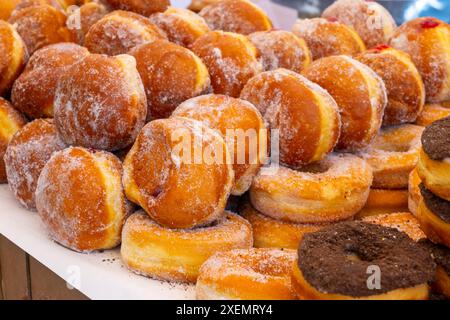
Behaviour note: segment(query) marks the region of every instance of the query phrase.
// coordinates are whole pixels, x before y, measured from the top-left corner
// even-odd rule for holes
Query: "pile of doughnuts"
[[[157,280],[196,283],[197,299],[428,299],[432,291],[450,298],[450,25],[435,18],[416,18],[397,27],[389,12],[376,2],[360,0],[336,0],[320,17],[297,20],[291,31],[275,29],[268,15],[249,0],[194,0],[189,9],[171,7],[169,0],[57,0],[3,0],[0,7],[0,101],[0,182],[7,182],[18,203],[39,215],[51,239],[69,249],[84,253],[120,247],[122,262],[131,271]]]

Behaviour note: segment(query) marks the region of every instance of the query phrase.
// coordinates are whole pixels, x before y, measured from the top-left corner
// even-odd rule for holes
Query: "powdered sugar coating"
[[[94,2],[90,2],[84,4],[80,7],[68,12],[68,17],[66,23],[68,29],[73,31],[77,36],[77,41],[80,45],[84,43],[85,36],[88,32],[92,25],[93,25],[107,14],[108,10],[103,4]]]
[[[135,12],[144,16],[148,16],[156,12],[162,12],[167,9],[170,4],[170,0],[102,0],[115,9],[119,9],[124,10]]]

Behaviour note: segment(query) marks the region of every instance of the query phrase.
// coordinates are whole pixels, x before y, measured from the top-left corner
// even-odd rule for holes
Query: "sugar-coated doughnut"
[[[187,230],[166,228],[153,221],[144,211],[139,211],[128,218],[125,224],[122,235],[121,257],[127,267],[140,274],[161,280],[185,282],[195,282],[199,274],[200,267],[207,259],[215,253],[235,249],[244,249],[252,247],[252,230],[250,224],[244,219],[235,214],[228,212],[211,225]]]
[[[263,248],[254,248],[252,249],[239,249],[215,254],[204,263],[200,270],[200,274],[196,286],[196,293],[197,299],[204,300],[221,300],[225,299],[238,300],[295,300],[290,281],[292,265],[295,259],[295,250],[286,250]]]
[[[0,4],[0,20],[5,20],[6,22],[9,18],[12,12],[20,2],[22,0],[2,0]]]
[[[285,68],[296,72],[300,72],[311,63],[311,55],[307,45],[303,39],[298,37],[292,32],[281,30],[272,30],[268,31],[261,31],[253,33],[248,36],[250,40],[256,47],[260,53],[264,71],[273,70],[279,68]]]
[[[150,20],[166,33],[168,40],[175,43],[189,48],[195,40],[210,30],[205,20],[197,14],[189,10],[181,8],[170,7],[162,13],[156,13],[150,16]]]
[[[159,12],[163,12],[168,8],[170,4],[170,0],[102,0],[115,9],[125,10],[128,11],[135,12],[144,16],[148,16],[154,13]]]
[[[366,217],[375,215],[386,214],[397,212],[403,212],[408,211],[408,189],[370,189],[370,192],[367,201],[362,210],[358,212],[355,216],[356,219],[360,219]]]
[[[447,107],[446,104],[442,103],[438,103],[440,104],[425,104],[422,111],[418,116],[415,123],[422,126],[427,126],[440,119],[450,116],[450,102]]]
[[[36,205],[38,212],[52,239],[66,247],[79,252],[107,249],[117,246],[121,240],[121,231],[128,209],[121,182],[122,170],[121,162],[116,156],[104,151],[90,150],[80,147],[71,147],[54,153],[42,170],[36,189]]]
[[[8,144],[16,132],[26,124],[26,120],[24,116],[19,112],[6,100],[0,97],[0,183],[3,183],[7,181],[7,178],[5,168],[4,157]]]
[[[417,172],[417,169],[414,169],[410,174],[408,184],[408,208],[411,213],[417,216],[417,212],[418,206],[422,198],[419,186],[421,184],[421,180]]]
[[[373,70],[359,62],[347,56],[341,55],[322,58],[313,62],[310,66],[305,69],[303,73],[308,79],[316,83],[329,92],[336,102],[340,109],[342,122],[341,133],[337,146],[339,150],[355,151],[368,146],[375,137],[382,123],[382,119],[387,100],[387,96],[385,86],[382,80]]]
[[[406,124],[398,126],[386,127],[381,130],[367,150],[359,154],[367,160],[373,168],[374,178],[372,188],[393,189],[407,189],[409,174],[415,168],[418,161],[419,153],[421,145],[421,135],[423,131],[423,127],[410,124]]]
[[[340,133],[340,118],[337,104],[329,94],[323,89],[297,73],[284,69],[279,69],[258,74],[246,84],[241,93],[241,98],[250,102],[258,108],[271,129],[279,129],[279,154],[281,162],[290,166],[295,167],[320,160],[335,147]]]
[[[38,179],[42,169],[53,153],[65,148],[63,141],[57,136],[55,127],[52,119],[38,119],[27,124],[18,131],[13,137],[8,145],[4,158],[8,182],[9,186],[15,197],[23,206],[29,209],[35,209],[35,192]]]
[[[153,41],[157,39],[165,39],[166,37],[163,31],[161,30],[147,18],[133,12],[121,11],[113,11],[102,18],[92,25],[85,37],[84,45],[91,53],[107,54],[111,56],[128,53],[133,48],[138,45]]]
[[[80,7],[76,7],[68,12],[68,17],[66,23],[68,28],[76,34],[77,39],[77,43],[84,44],[85,37],[92,25],[93,25],[107,14],[108,12],[107,8],[103,5],[99,3],[93,2],[88,3],[84,4]]]
[[[192,0],[189,6],[188,5],[188,9],[194,12],[199,12],[205,7],[211,4],[221,1],[222,0]]]
[[[38,118],[53,117],[53,108],[54,98],[59,79],[66,71],[69,67],[83,58],[89,55],[89,51],[85,48],[73,43],[57,43],[45,47],[36,51],[31,57],[24,71],[14,83],[11,94],[12,104],[20,111],[30,118]]]
[[[310,234],[305,235],[298,250],[298,259],[293,266],[293,276],[292,281],[293,287],[300,299],[333,300],[363,299],[368,300],[424,300],[428,298],[429,292],[428,282],[434,278],[435,265],[427,249],[415,242],[406,234],[395,229],[369,223],[353,221],[340,223]],[[377,270],[380,277],[381,283],[371,280],[370,276],[376,274]]]
[[[360,53],[366,49],[363,41],[353,28],[339,22],[322,18],[312,18],[310,19],[301,19],[297,20],[292,29],[293,33],[305,40],[314,60],[324,57],[334,55],[349,55],[351,56]]]
[[[50,44],[62,42],[72,42],[76,40],[74,34],[67,28],[66,23],[67,18],[64,13],[49,5],[39,5],[37,6],[32,6],[14,11],[9,20],[10,23],[14,25],[17,31],[25,42],[28,52],[30,55],[39,49]]]
[[[368,66],[376,72],[382,79],[386,87],[388,99],[383,120],[383,125],[396,125],[406,123],[414,122],[422,110],[425,100],[425,89],[420,74],[408,55],[401,51],[392,48],[386,45],[381,45],[366,51],[356,56],[355,58]]]
[[[215,2],[202,9],[199,13],[206,21],[211,29],[239,33],[247,35],[254,32],[261,31],[266,31],[272,29],[272,23],[266,13],[250,1],[246,0],[224,0]]]
[[[174,109],[182,102],[190,98],[209,92],[211,83],[208,71],[201,59],[188,49],[165,40],[157,40],[140,45],[131,50],[130,53],[136,60],[136,66],[143,83],[147,98],[147,120],[156,119],[169,117]]]
[[[337,0],[322,12],[322,17],[329,19],[338,21],[342,23],[353,27],[360,36],[368,48],[384,43],[388,40],[389,36],[393,33],[396,28],[396,23],[391,15],[382,5],[375,1],[355,0]]]
[[[55,124],[61,137],[67,144],[107,150],[118,150],[132,144],[145,121],[147,110],[145,92],[133,57],[128,55],[121,55],[113,57],[108,57],[104,55],[91,54],[69,67],[61,77],[55,94],[54,107]]]
[[[330,154],[322,161],[299,170],[293,170],[286,167],[280,166],[275,174],[259,174],[255,178],[250,189],[250,198],[253,205],[258,211],[275,219],[300,223],[311,223],[336,221],[348,219],[360,211],[366,202],[372,181],[372,169],[366,161],[358,157],[348,154]]]
[[[225,158],[229,157],[227,145],[219,133],[205,126],[200,121],[179,117],[156,120],[149,123],[142,129],[124,162],[124,174],[123,181],[126,194],[131,201],[138,204],[155,220],[162,225],[171,228],[188,228],[208,224],[222,216],[229,195],[234,182],[234,174],[231,163]]]
[[[19,75],[25,65],[28,58],[27,50],[25,44],[20,36],[12,25],[4,21],[0,20],[0,96],[6,93],[11,87],[13,83]]]
[[[228,95],[234,97],[238,97],[242,89],[249,79],[262,71],[262,66],[258,59],[258,52],[256,48],[245,36],[235,33],[216,31],[211,31],[197,39],[192,45],[192,51],[201,58],[207,67],[211,77],[211,81],[214,93]]]
[[[49,5],[63,12],[71,6],[80,4],[80,1],[74,0],[21,0],[19,4],[15,7],[15,10],[19,10],[27,7],[43,5]]]

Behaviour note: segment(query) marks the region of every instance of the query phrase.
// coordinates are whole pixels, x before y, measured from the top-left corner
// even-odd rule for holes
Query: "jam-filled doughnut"
[[[16,132],[26,124],[26,120],[23,115],[13,108],[11,104],[6,100],[0,97],[0,183],[6,182],[6,176],[5,165],[3,160],[8,144]]]
[[[382,80],[373,70],[359,62],[347,56],[341,55],[322,58],[313,62],[310,66],[305,69],[303,73],[308,79],[316,83],[329,92],[336,102],[340,109],[342,125],[341,130],[341,134],[338,141],[337,148],[341,150],[351,151],[355,151],[368,146],[375,137],[382,123],[383,114],[387,101],[387,96],[385,86]]]
[[[252,249],[238,249],[226,252],[220,252],[214,255],[207,260],[200,269],[200,274],[196,286],[196,293],[197,299],[204,300],[221,300],[225,299],[240,300],[294,300],[295,296],[292,290],[290,276],[291,278],[291,271],[295,258],[295,250],[286,250],[263,248],[254,248]]]
[[[412,300],[427,299],[429,294],[428,284],[434,277],[435,265],[428,251],[422,246],[413,241],[408,235],[395,229],[368,223],[355,222],[343,222],[304,236],[298,250],[298,259],[293,267],[293,276],[292,281],[294,289],[299,297],[305,299],[330,300],[362,299],[405,300]],[[371,275],[376,275],[378,269],[381,282],[378,287],[376,281],[369,283]]]
[[[49,5],[40,5],[36,6],[32,6],[14,11],[9,20],[10,23],[14,25],[17,31],[25,42],[28,52],[30,55],[39,49],[50,44],[62,42],[72,42],[76,40],[74,34],[67,28],[66,23],[67,18],[65,14],[57,9]]]
[[[415,168],[418,161],[421,144],[421,135],[423,131],[423,127],[410,124],[406,124],[398,126],[386,127],[382,129],[373,142],[366,151],[362,152],[361,156],[366,159],[373,168],[374,178],[372,188],[393,189],[407,189],[409,174]]]
[[[89,30],[85,37],[84,44],[89,51],[93,53],[106,54],[111,56],[128,53],[133,48],[138,45],[153,41],[157,39],[165,39],[166,37],[163,31],[161,30],[147,18],[133,12],[121,11],[115,11],[106,15],[95,23]]]
[[[421,180],[417,172],[417,169],[414,169],[410,174],[408,184],[408,208],[411,213],[417,216],[417,212],[418,206],[422,198],[419,186],[421,184]]]
[[[385,43],[396,28],[396,24],[390,13],[381,5],[375,1],[355,0],[337,0],[322,12],[322,17],[329,19],[338,21],[349,26],[353,27],[360,36],[368,48],[370,48],[380,44]]]
[[[233,157],[232,162],[235,175],[235,182],[231,193],[234,195],[241,195],[248,190],[254,177],[266,160],[267,152],[267,134],[264,121],[258,110],[250,103],[243,100],[222,95],[217,95],[211,94],[190,99],[180,104],[174,112],[172,116],[188,117],[202,122],[207,126],[220,132],[228,145],[228,149],[233,151]],[[250,140],[247,143],[246,137]]]
[[[28,58],[27,50],[25,44],[20,36],[12,25],[4,21],[0,20],[0,96],[6,93],[11,87],[13,83],[19,75],[25,65]]]
[[[38,179],[42,169],[53,153],[60,150],[64,149],[65,145],[56,133],[56,129],[51,119],[38,119],[27,124],[16,133],[8,145],[4,158],[8,182],[11,190],[18,201],[24,206],[29,209],[35,209],[35,192]]]
[[[215,93],[228,95],[234,97],[238,97],[242,89],[249,79],[262,71],[261,63],[258,60],[258,52],[256,48],[245,36],[235,33],[216,31],[211,31],[197,39],[192,45],[192,51],[201,58],[207,67],[211,77],[212,87]]]
[[[368,66],[376,72],[382,79],[386,87],[388,99],[383,120],[383,125],[396,125],[406,123],[414,122],[422,110],[425,100],[425,89],[420,74],[408,55],[401,51],[392,48],[386,45],[381,45],[366,51],[356,56],[355,58]]]
[[[238,33],[247,35],[254,32],[261,31],[266,31],[272,29],[272,23],[266,13],[250,1],[246,0],[224,0],[215,2],[202,9],[199,13],[206,21],[211,29]]]
[[[211,83],[207,69],[203,62],[191,51],[183,47],[165,40],[156,40],[154,41],[140,45],[131,50],[130,53],[136,60],[136,66],[143,83],[147,98],[147,119],[156,119],[169,117],[174,109],[182,102],[190,98],[209,92]]]
[[[104,151],[90,150],[79,147],[71,147],[61,151],[55,152],[44,167],[38,180],[36,191],[36,205],[38,212],[52,239],[66,247],[81,252],[114,248],[120,243],[122,227],[128,212],[128,207],[121,182],[122,168],[120,160],[112,154]]]
[[[409,54],[420,73],[425,86],[426,94],[426,100],[429,102],[438,102],[450,100],[450,41],[448,40],[450,36],[450,25],[438,19],[430,17],[423,17],[414,19],[406,22],[395,31],[389,41],[390,45]]]
[[[365,50],[365,46],[360,37],[353,28],[339,22],[322,18],[313,18],[309,19],[301,19],[297,20],[292,29],[293,33],[305,40],[314,60],[324,57],[334,55],[349,55],[351,56],[360,53]]]
[[[30,118],[36,118],[53,117],[53,108],[54,98],[59,79],[66,71],[69,67],[83,58],[89,55],[89,51],[85,48],[73,43],[59,43],[50,45],[36,51],[31,57],[24,71],[14,83],[11,94],[12,104],[20,111]]]
[[[419,160],[417,166],[417,171],[425,186],[438,196],[450,202],[450,116],[436,121],[424,129],[422,136],[422,148],[420,152]]]
[[[241,93],[241,98],[251,102],[259,109],[270,128],[279,130],[279,154],[281,163],[294,167],[320,160],[335,147],[340,131],[340,118],[337,104],[326,91],[297,73],[284,69],[278,69],[259,74],[250,80],[245,86]]]
[[[140,205],[152,218],[165,227],[174,228],[188,228],[208,224],[222,216],[229,195],[234,182],[234,173],[231,165],[226,159],[228,155],[228,149],[224,140],[218,132],[205,126],[200,121],[179,117],[156,120],[149,123],[142,129],[124,162],[124,174],[123,181],[127,197],[132,201]]]
[[[448,107],[444,103],[441,103],[437,104],[425,104],[422,111],[418,116],[415,123],[422,126],[427,126],[440,119],[450,116],[450,103]]]
[[[0,3],[0,20],[4,20],[7,21],[13,11],[20,2],[22,0],[2,0]]]
[[[69,29],[73,31],[76,35],[77,39],[77,43],[84,44],[85,37],[92,25],[93,25],[107,14],[108,12],[107,8],[103,5],[99,3],[94,2],[90,2],[85,4],[80,7],[76,7],[68,12],[68,17],[66,23]]]
[[[370,189],[369,195],[366,203],[363,209],[356,214],[355,218],[359,219],[368,216],[398,212],[408,211],[408,189],[397,189],[399,190],[391,189],[376,189],[372,188],[374,189]]]
[[[200,16],[189,10],[181,8],[169,7],[164,13],[156,13],[149,17],[151,21],[166,33],[168,40],[185,47],[190,47],[195,40],[206,33],[210,30],[205,20]]]
[[[138,72],[135,66],[137,61],[130,55],[121,55],[113,57],[108,57],[104,55],[91,54],[69,67],[61,77],[55,94],[54,107],[55,124],[61,137],[67,144],[114,151],[124,148],[132,143],[145,122],[147,111],[145,92]]]
[[[300,223],[308,223],[327,222],[343,220],[354,216],[366,203],[372,181],[372,170],[370,166],[365,160],[350,154],[330,154],[321,162],[307,166],[302,169],[296,170],[280,166],[276,174],[266,175],[260,173],[255,178],[250,189],[250,198],[253,205],[260,212],[275,219]]]
[[[253,33],[248,36],[251,42],[255,45],[259,52],[262,60],[263,68],[265,71],[272,70],[279,68],[285,68],[296,72],[300,72],[311,63],[311,55],[307,45],[303,39],[298,37],[292,32],[281,30],[271,30],[269,31],[262,31]]]
[[[170,0],[102,0],[107,4],[113,8],[123,10],[134,12],[144,16],[148,16],[154,13],[159,12],[163,12],[168,8],[170,4]]]
[[[123,229],[121,251],[122,259],[127,267],[140,274],[161,280],[185,282],[195,282],[198,276],[201,265],[211,256],[217,252],[226,251],[234,249],[243,249],[252,247],[252,230],[250,225],[246,220],[235,214],[229,212],[209,226],[186,230],[165,228],[155,222],[143,211],[139,211],[128,218]]]

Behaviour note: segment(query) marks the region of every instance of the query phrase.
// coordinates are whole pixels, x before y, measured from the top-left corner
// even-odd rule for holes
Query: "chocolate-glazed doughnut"
[[[448,299],[450,299],[450,248],[446,247],[442,245],[437,245],[427,240],[421,240],[420,244],[424,245],[430,252],[433,259],[437,265],[436,270],[435,278],[432,284],[432,289],[437,292],[442,294]]]

